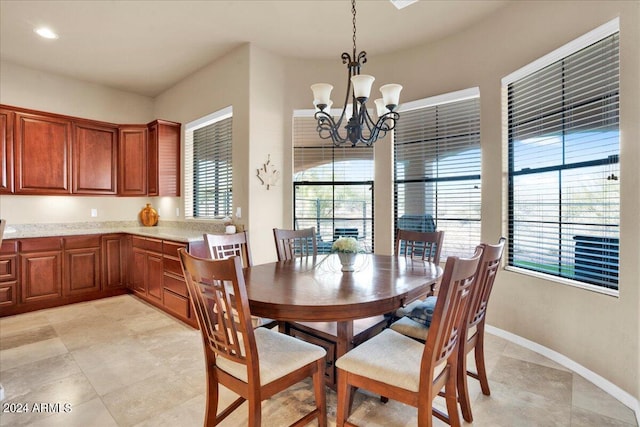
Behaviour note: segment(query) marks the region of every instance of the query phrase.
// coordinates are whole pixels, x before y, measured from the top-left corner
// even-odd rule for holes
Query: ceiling
[[[169,0],[110,0],[34,1],[0,0],[0,59],[20,65],[147,96],[156,96],[190,74],[244,43],[250,42],[267,50],[287,57],[308,58],[335,58],[340,65],[340,53],[352,50],[351,6],[349,0],[296,0],[282,1],[260,0],[211,1]],[[360,0],[357,5],[357,50],[366,50],[369,56],[434,41],[461,30],[506,5],[510,1],[448,0],[421,0],[399,11],[387,0]],[[60,35],[58,40],[47,40],[36,35],[33,30],[39,26],[48,26]]]

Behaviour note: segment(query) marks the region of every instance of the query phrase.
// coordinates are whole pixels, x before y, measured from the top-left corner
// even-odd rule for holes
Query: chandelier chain
[[[352,11],[353,19],[352,17],[353,29],[353,53],[354,59],[355,61],[356,49],[356,9],[355,0],[352,0]]]

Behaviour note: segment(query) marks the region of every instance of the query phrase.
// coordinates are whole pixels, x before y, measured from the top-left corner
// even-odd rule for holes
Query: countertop
[[[3,240],[14,239],[44,237],[84,235],[122,233],[126,233],[139,236],[163,239],[186,243],[203,241],[203,233],[224,234],[224,224],[220,223],[189,222],[174,221],[166,224],[148,227],[128,222],[86,223],[42,224],[35,224],[7,225],[4,234]]]

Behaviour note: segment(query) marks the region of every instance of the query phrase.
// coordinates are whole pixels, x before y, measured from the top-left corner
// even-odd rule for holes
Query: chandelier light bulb
[[[400,93],[403,87],[398,84],[387,84],[380,87],[380,92],[382,93],[384,105],[391,110],[398,106],[399,102]]]
[[[355,75],[351,77],[351,81],[353,85],[354,95],[356,99],[361,102],[365,101],[369,98],[371,91],[372,86],[375,79],[372,75],[359,74],[361,75]]]
[[[318,106],[324,105],[328,105],[330,101],[330,97],[333,86],[329,84],[325,83],[319,83],[311,85],[311,90],[313,91],[315,103]]]

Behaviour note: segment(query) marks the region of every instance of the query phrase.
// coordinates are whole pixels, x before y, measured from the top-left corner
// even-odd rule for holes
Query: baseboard
[[[636,418],[636,422],[640,427],[640,401],[630,394],[601,376],[588,369],[569,358],[557,352],[539,344],[512,333],[490,325],[485,325],[485,331],[535,352],[573,371],[603,390],[629,408],[634,411]]]

